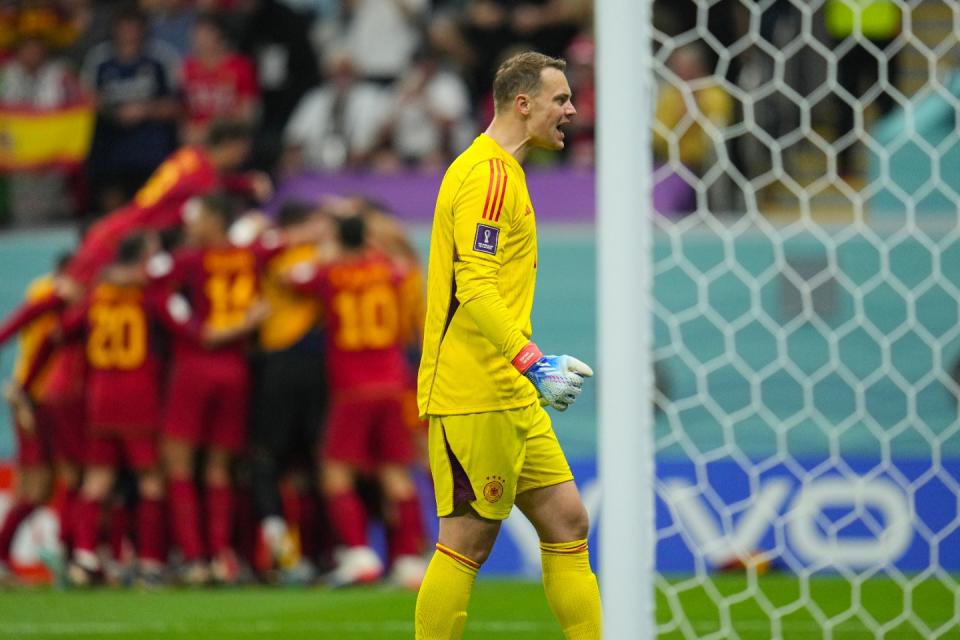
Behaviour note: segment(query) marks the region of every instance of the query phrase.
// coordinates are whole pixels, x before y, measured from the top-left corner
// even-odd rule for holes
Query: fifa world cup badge
[[[500,230],[499,228],[481,223],[477,225],[474,246],[474,251],[485,253],[496,256]]]

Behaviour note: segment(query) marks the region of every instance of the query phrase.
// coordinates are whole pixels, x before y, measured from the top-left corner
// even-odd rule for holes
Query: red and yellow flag
[[[93,132],[95,114],[92,103],[83,103],[56,109],[40,109],[28,107],[0,107],[0,171],[25,170],[56,166],[73,167],[84,162],[89,151]]]

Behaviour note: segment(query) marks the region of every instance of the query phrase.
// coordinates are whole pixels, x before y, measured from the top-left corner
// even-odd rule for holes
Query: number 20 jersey
[[[87,390],[87,420],[91,430],[149,433],[158,428],[160,408],[161,365],[158,352],[157,337],[161,326],[175,330],[185,319],[174,319],[166,305],[167,296],[158,289],[100,283],[93,289],[86,302],[65,318],[63,329],[66,334],[83,333],[85,340],[84,346],[88,367]]]

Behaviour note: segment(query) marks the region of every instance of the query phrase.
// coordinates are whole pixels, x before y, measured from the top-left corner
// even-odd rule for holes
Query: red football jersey
[[[192,57],[185,59],[183,67],[183,89],[185,96],[188,121],[195,124],[202,124],[219,117],[229,117],[237,105],[257,97],[259,93],[254,67],[250,59],[241,55],[235,54],[229,56],[218,65],[206,68],[198,59]]]
[[[136,430],[140,432],[153,430],[159,425],[161,378],[161,362],[157,340],[161,326],[181,334],[196,331],[186,314],[177,315],[170,310],[167,292],[135,286],[123,286],[101,283],[93,289],[84,303],[70,311],[64,319],[65,335],[83,335],[87,366],[87,424],[91,429],[114,431]]]
[[[321,297],[328,312],[328,364],[331,389],[340,393],[377,388],[398,390],[403,386],[406,372],[403,351],[404,315],[403,311],[402,276],[387,258],[379,254],[370,252],[362,257],[337,261],[319,271],[303,288],[314,291]]]
[[[202,249],[186,248],[170,256],[162,256],[148,264],[147,273],[153,279],[173,285],[186,295],[196,324],[201,328],[230,329],[243,324],[251,307],[259,296],[258,282],[260,269],[263,263],[282,249],[282,245],[269,248],[261,244],[241,247],[230,245]],[[245,343],[241,341],[210,351],[190,334],[182,334],[175,342],[176,358],[195,357],[224,361],[225,356],[233,356],[224,362],[229,365],[238,358],[245,359]]]
[[[179,225],[181,221],[181,211],[184,203],[192,197],[205,194],[219,187],[221,179],[203,147],[189,146],[177,151],[161,164],[135,196],[130,204],[109,214],[90,228],[67,268],[67,273],[80,282],[85,284],[91,281],[101,268],[113,260],[117,245],[126,235],[139,228],[162,230]]]

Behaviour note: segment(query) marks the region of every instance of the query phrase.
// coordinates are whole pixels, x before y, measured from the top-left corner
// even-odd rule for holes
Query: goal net
[[[960,11],[958,2],[910,0],[692,0],[654,4],[655,75],[659,84],[655,123],[654,317],[656,378],[657,628],[661,638],[960,638],[960,432],[957,413],[960,344],[960,169],[958,40]]]

